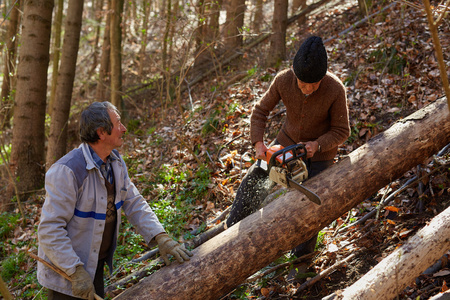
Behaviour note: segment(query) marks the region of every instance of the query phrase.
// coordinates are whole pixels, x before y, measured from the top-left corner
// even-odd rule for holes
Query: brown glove
[[[169,235],[164,233],[156,236],[155,238],[158,244],[160,254],[164,260],[166,265],[170,265],[170,261],[168,257],[168,253],[172,255],[176,258],[179,263],[183,263],[185,261],[190,259],[189,257],[193,255],[189,250],[185,249],[184,245],[181,245],[168,236]]]
[[[72,290],[73,296],[85,299],[94,300],[94,295],[95,291],[93,283],[93,280],[87,271],[80,264],[76,269],[75,273],[70,276],[72,283]]]

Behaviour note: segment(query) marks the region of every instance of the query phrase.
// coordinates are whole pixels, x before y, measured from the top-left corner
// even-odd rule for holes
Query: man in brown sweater
[[[294,59],[292,67],[279,72],[274,79],[268,90],[254,107],[251,118],[251,125],[250,129],[251,141],[254,146],[257,159],[265,161],[268,148],[263,140],[267,120],[270,113],[281,100],[286,108],[286,119],[273,144],[280,144],[285,147],[294,144],[301,143],[305,145],[308,160],[307,165],[309,177],[313,177],[331,165],[337,153],[338,146],[346,141],[350,134],[347,101],[345,88],[341,81],[333,74],[327,71],[327,54],[321,38],[316,36],[310,36],[300,47]],[[239,187],[226,224],[231,226],[257,210],[262,202],[275,184],[268,179],[267,171],[261,167],[260,160],[250,168]],[[297,257],[314,251],[317,235],[308,241],[296,247],[293,252]]]

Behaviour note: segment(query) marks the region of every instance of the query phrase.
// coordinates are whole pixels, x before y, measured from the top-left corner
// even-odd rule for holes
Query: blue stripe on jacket
[[[123,206],[124,202],[125,201],[121,201],[115,204],[117,210],[118,210]]]
[[[105,220],[106,218],[106,214],[97,213],[93,211],[88,212],[84,212],[77,209],[75,209],[74,215],[83,218],[92,218],[100,220]]]
[[[79,210],[75,208],[75,210],[74,215],[83,218],[92,218],[100,220],[105,220],[106,218],[106,214],[97,213],[93,211],[88,212],[84,212]],[[116,209],[120,209],[123,205],[123,203],[125,202],[121,201],[117,203],[116,204]]]

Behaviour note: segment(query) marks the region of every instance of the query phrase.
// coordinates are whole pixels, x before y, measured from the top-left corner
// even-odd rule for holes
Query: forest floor
[[[339,149],[339,158],[344,157],[398,120],[444,96],[439,71],[425,14],[413,7],[398,3],[342,36],[338,35],[361,19],[356,2],[337,1],[307,17],[306,23],[289,26],[287,61],[277,68],[263,68],[267,44],[250,49],[239,59],[231,63],[227,70],[214,75],[191,88],[190,93],[183,94],[183,118],[175,105],[162,108],[160,100],[151,100],[151,95],[142,94],[126,101],[128,112],[128,133],[122,150],[130,167],[132,179],[151,203],[157,194],[155,187],[149,187],[148,178],[153,178],[165,168],[189,175],[170,185],[159,188],[181,193],[183,188],[192,189],[201,166],[208,166],[209,173],[205,196],[194,203],[194,209],[188,213],[182,231],[194,233],[215,226],[214,220],[229,209],[241,180],[254,160],[254,152],[249,140],[249,120],[254,103],[264,94],[277,71],[289,66],[300,43],[310,34],[321,35],[325,41],[329,57],[329,69],[342,79],[347,88],[352,135]],[[279,268],[275,267],[292,259],[288,254],[259,272],[221,299],[320,299],[355,282],[450,204],[450,180],[448,167],[442,168],[435,157],[431,157],[346,213],[320,232],[317,251],[310,264],[305,266],[289,264]],[[445,253],[441,266],[418,276],[397,299],[426,299],[446,289],[450,274],[448,260],[450,249]],[[36,218],[27,220],[27,226],[17,226],[10,239],[11,244],[36,239],[35,227],[39,220],[39,213],[43,198],[43,193],[24,203],[25,209]],[[441,169],[421,181],[410,185],[362,224],[351,225],[378,207],[381,201],[394,193],[413,177],[430,174],[437,168]],[[273,139],[280,128],[284,117],[284,109],[281,103],[273,112],[267,126],[267,144]],[[310,287],[300,289],[301,284],[352,254],[356,256]],[[440,28],[440,37],[447,67],[450,60],[450,27],[448,18]],[[23,295],[27,289],[33,288],[33,283],[17,288],[18,278],[8,283],[15,295]],[[241,71],[247,72],[246,77],[236,82],[230,80]],[[19,267],[35,272],[35,262],[29,261],[27,265]],[[370,8],[370,14],[378,11],[389,3],[381,3],[376,7]],[[449,155],[445,152],[439,161],[447,165]],[[257,277],[264,271],[273,267],[273,272]],[[299,269],[297,276],[292,276],[292,270]],[[131,83],[132,76],[125,77]]]

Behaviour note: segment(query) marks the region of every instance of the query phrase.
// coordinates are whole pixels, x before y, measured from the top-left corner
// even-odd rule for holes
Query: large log
[[[355,150],[346,158],[305,183],[307,187],[318,194],[322,201],[322,205],[317,205],[306,199],[304,195],[294,189],[195,249],[194,254],[190,261],[183,264],[174,263],[170,266],[165,267],[119,295],[116,299],[217,299],[231,291],[248,277],[279,257],[284,253],[307,239],[368,197],[435,153],[449,142],[450,131],[449,112],[446,99],[442,98],[396,123],[389,129],[379,134],[362,146]]]
[[[417,276],[440,258],[450,247],[450,207],[449,207],[437,216],[426,226],[420,230],[404,244],[384,259],[355,283],[341,292],[326,297],[327,300],[335,299],[346,300],[364,300],[393,299],[401,293],[407,285],[411,284]]]

